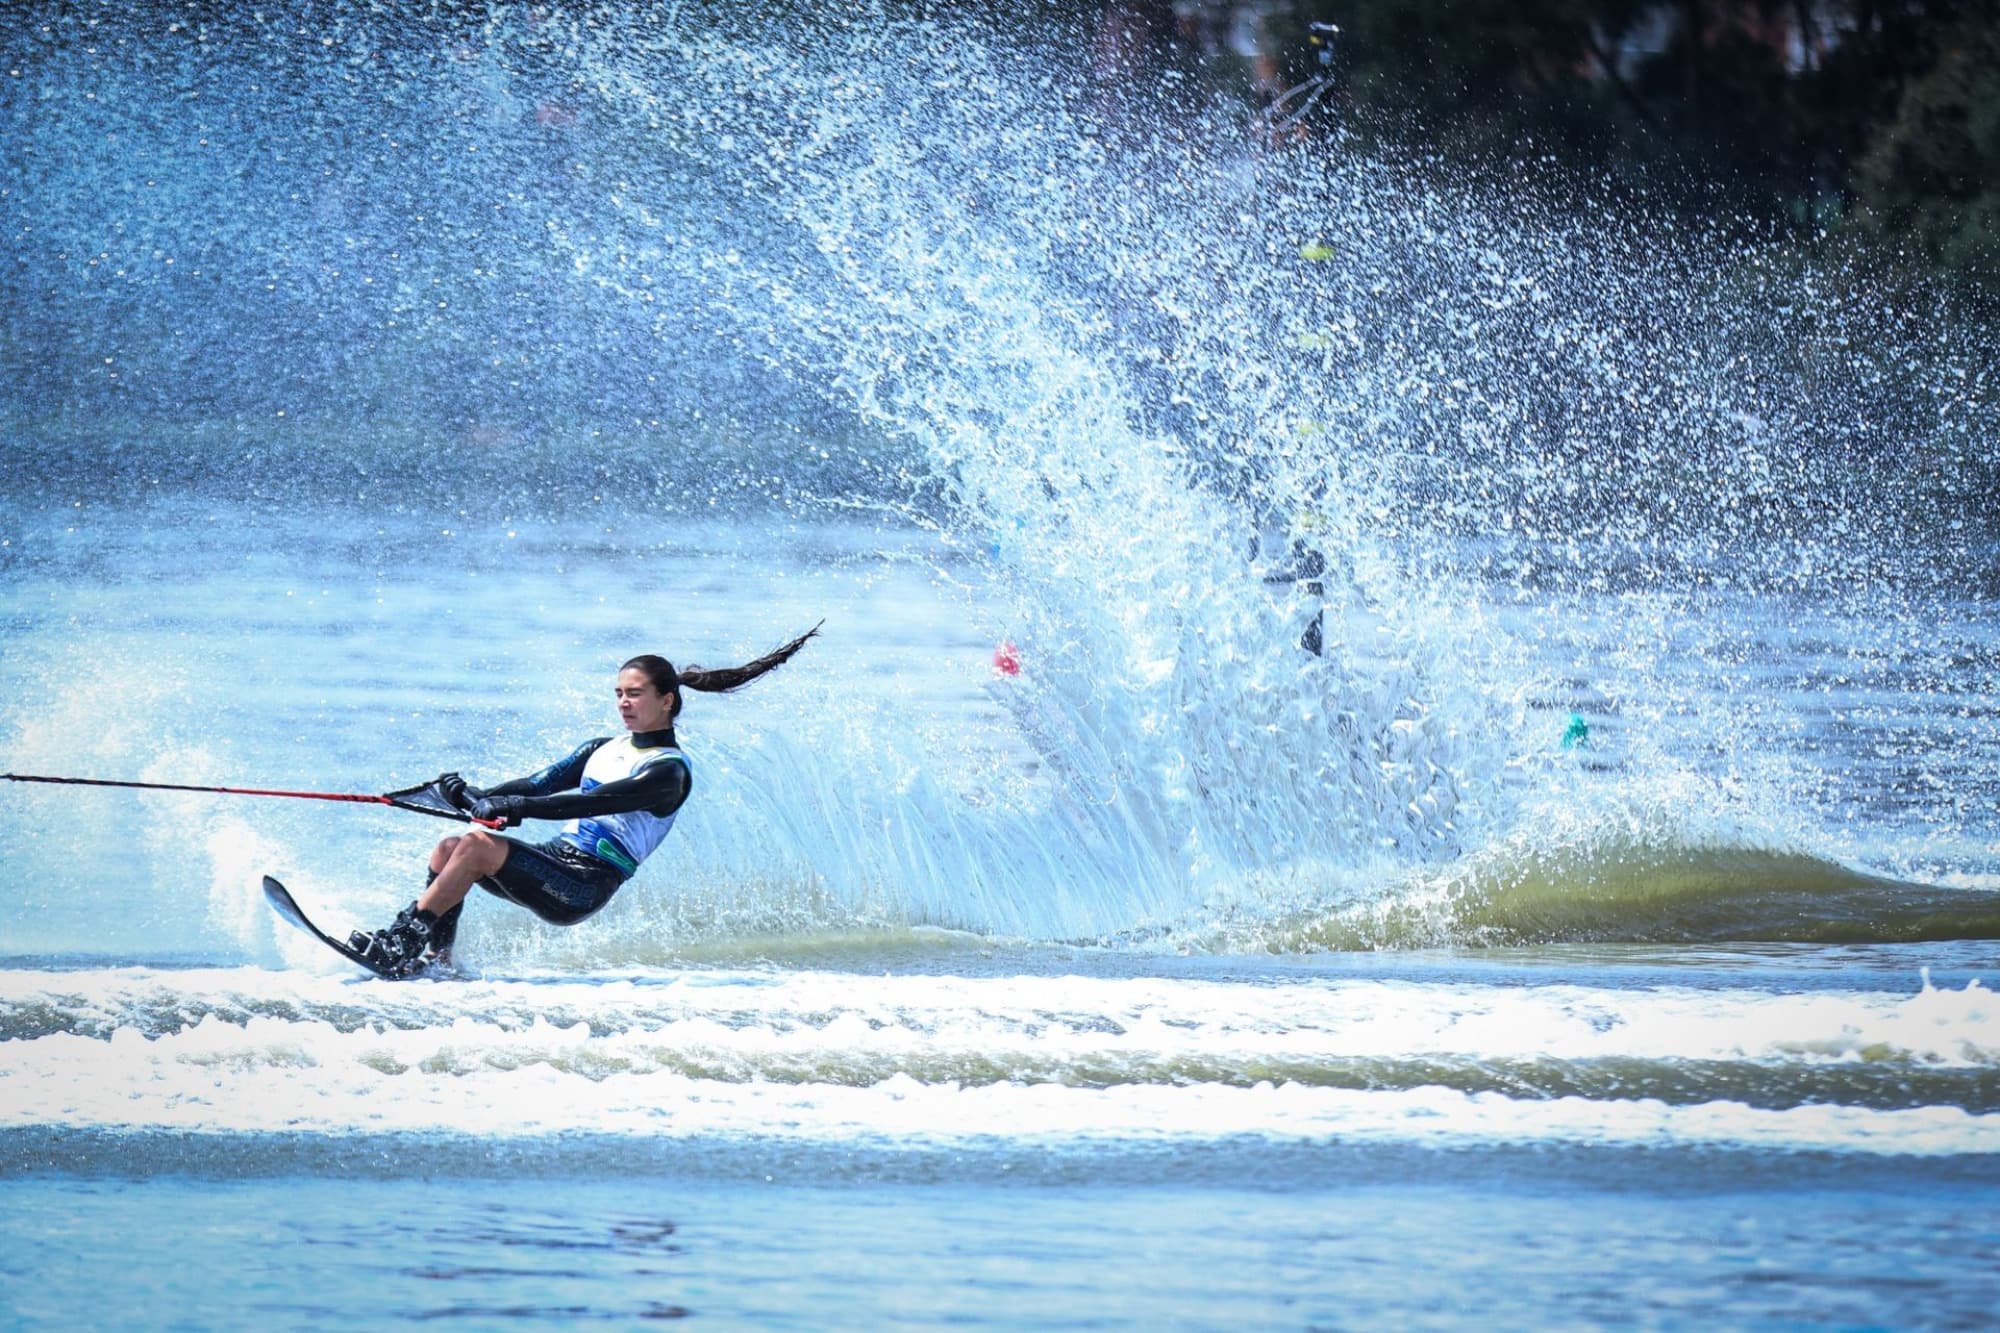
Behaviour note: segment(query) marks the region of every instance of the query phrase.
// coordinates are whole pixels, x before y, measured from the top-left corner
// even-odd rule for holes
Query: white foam
[[[1676,1104],[1646,1096],[1528,1098],[1436,1087],[1314,1087],[1313,1070],[1338,1061],[1507,1060],[1755,1063],[1775,1072],[1895,1062],[1912,1071],[1990,1071],[2000,1059],[1993,994],[1975,983],[1961,990],[1798,996],[1684,990],[1591,992],[1563,986],[1495,989],[1374,982],[1247,985],[1161,979],[878,977],[820,973],[386,986],[239,970],[207,973],[0,973],[0,1005],[13,1014],[42,1005],[65,1016],[64,1030],[0,1045],[0,1125],[326,1133],[377,1131],[535,1136],[574,1132],[944,1143],[978,1140],[1122,1139],[1196,1141],[1239,1135],[1290,1139],[1740,1145],[1870,1152],[1946,1153],[2000,1151],[2000,1116],[1935,1106]]]

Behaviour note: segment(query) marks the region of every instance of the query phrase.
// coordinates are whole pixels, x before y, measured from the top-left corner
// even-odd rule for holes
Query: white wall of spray
[[[1484,631],[1475,604],[1414,585],[1354,513],[1367,499],[1367,472],[1311,441],[1278,369],[1294,351],[1258,329],[1297,269],[1243,222],[1260,207],[1258,169],[1242,143],[1218,163],[1206,124],[1187,143],[1114,143],[1021,53],[967,32],[922,26],[821,34],[806,54],[690,38],[621,34],[585,66],[606,71],[608,92],[662,119],[715,117],[715,143],[756,142],[716,163],[810,241],[753,262],[729,235],[728,278],[714,294],[741,321],[780,321],[790,372],[833,384],[871,428],[919,444],[927,511],[967,550],[989,552],[987,592],[1006,605],[997,629],[1022,643],[1028,669],[999,689],[1055,777],[1018,813],[943,804],[883,816],[933,843],[827,860],[860,866],[908,858],[888,879],[902,886],[950,882],[944,922],[1069,937],[1188,924],[1191,914],[1303,896],[1314,901],[1378,891],[1380,868],[1453,853],[1505,763],[1522,707],[1511,689],[1480,678],[1508,649]],[[1336,559],[1324,658],[1301,651],[1302,600],[1264,581],[1290,554],[1252,551],[1252,533],[1275,512],[1279,527],[1311,526]],[[599,240],[587,266],[610,292],[643,290],[649,266],[668,262],[659,206],[635,198],[622,241]],[[755,89],[756,124],[733,123]],[[980,900],[1016,904],[996,919]]]
[[[1271,149],[1226,109],[1173,107],[1151,87],[1093,88],[1040,46],[964,23],[910,23],[857,12],[797,40],[623,31],[584,60],[606,95],[707,134],[713,165],[791,237],[751,255],[730,231],[715,300],[743,323],[777,323],[772,365],[848,397],[862,422],[919,446],[913,486],[936,502],[921,511],[969,549],[987,549],[1029,670],[1002,693],[1059,777],[1046,817],[944,871],[977,899],[983,879],[1017,885],[1019,848],[1061,838],[1060,879],[1086,910],[1017,918],[1028,933],[1078,934],[1188,921],[1238,901],[1338,904],[1485,847],[1536,859],[1550,852],[1527,830],[1563,827],[1563,857],[1587,876],[1594,844],[1616,861],[1712,845],[1831,849],[1798,831],[1796,766],[1736,726],[1687,741],[1670,723],[1690,702],[1658,660],[1635,663],[1606,706],[1651,729],[1609,783],[1549,757],[1561,724],[1534,712],[1580,687],[1487,617],[1494,598],[1631,593],[1639,620],[1699,625],[1720,586],[1796,589],[1885,568],[1922,580],[1963,553],[1952,481],[1978,471],[1977,431],[1962,414],[1937,434],[1939,473],[1885,505],[1856,493],[1859,460],[1923,415],[1933,339],[1893,335],[1900,319],[1703,237],[1677,237],[1644,216],[1573,221],[1521,195],[1429,187],[1416,172],[1311,146]],[[1260,583],[1280,559],[1244,555],[1260,525],[1327,551],[1330,651],[1318,661],[1297,652],[1298,618]],[[633,291],[663,252],[648,240],[660,214],[635,202],[592,258],[606,285]],[[946,806],[924,823],[943,846],[964,842],[963,815]],[[1829,388],[1825,364],[1873,337],[1848,382]],[[1720,774],[1701,769],[1716,739],[1746,738]]]

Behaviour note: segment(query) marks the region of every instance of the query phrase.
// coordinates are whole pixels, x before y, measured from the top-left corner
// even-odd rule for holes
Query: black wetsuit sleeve
[[[671,758],[657,761],[626,777],[600,784],[589,791],[527,796],[521,801],[518,813],[526,819],[573,819],[643,810],[663,818],[674,813],[685,801],[691,789],[691,777],[687,763]]]
[[[586,762],[597,749],[608,742],[609,737],[600,737],[585,742],[565,758],[529,776],[512,780],[490,788],[476,790],[478,795],[484,797],[506,796],[543,797],[577,788],[580,784]]]

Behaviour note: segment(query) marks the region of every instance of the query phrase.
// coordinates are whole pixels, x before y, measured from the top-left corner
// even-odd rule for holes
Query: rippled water
[[[749,1327],[1210,1327],[1229,1324],[1320,1328],[1391,1322],[1453,1327],[1537,1324],[1553,1311],[1576,1323],[1725,1322],[1736,1326],[1877,1323],[1977,1326],[1990,1309],[1992,1228],[1981,1220],[1982,1187],[1931,1184],[1922,1202],[1886,1198],[1879,1172],[1849,1172],[1853,1186],[1822,1177],[1811,1189],[1753,1174],[1723,1193],[1660,1186],[1636,1209],[1629,1185],[1545,1190],[1527,1173],[1418,1158],[1395,1163],[1410,1179],[1363,1178],[1326,1194],[1246,1185],[874,1182],[863,1189],[766,1180],[537,1182],[540,1191],[482,1179],[299,1181],[278,1192],[258,1182],[190,1182],[169,1192],[113,1180],[14,1184],[1,1226],[15,1271],[33,1269],[41,1283],[12,1285],[14,1316],[32,1327],[60,1321],[86,1288],[95,1317],[150,1326],[183,1309],[207,1324],[323,1326],[336,1314],[379,1322],[633,1325],[678,1318]],[[93,1263],[79,1242],[109,1244],[133,1258],[142,1283]],[[205,1271],[184,1263],[189,1240],[232,1261]]]

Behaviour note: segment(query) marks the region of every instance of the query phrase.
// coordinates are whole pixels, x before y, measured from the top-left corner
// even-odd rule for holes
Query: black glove
[[[523,820],[522,808],[526,799],[518,796],[501,796],[497,797],[481,797],[473,801],[468,812],[476,819],[487,820],[498,819],[504,821],[505,827],[517,827]]]
[[[469,786],[455,771],[439,775],[431,784],[452,806],[462,811],[469,811],[472,804],[483,796],[483,790]]]

